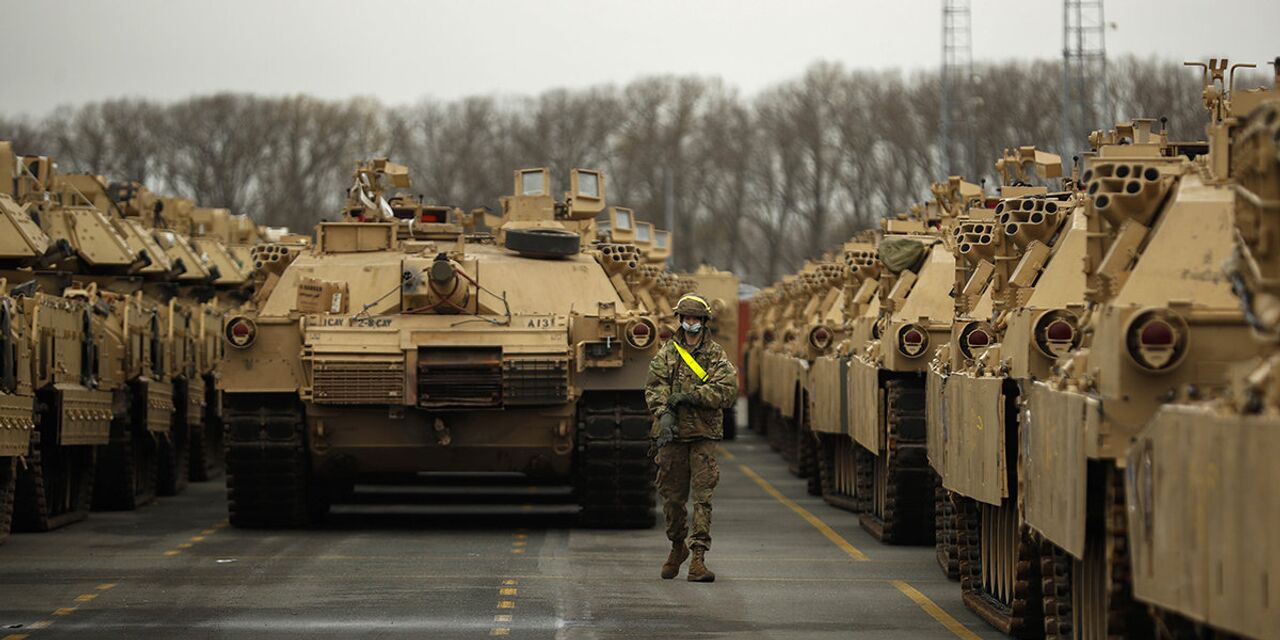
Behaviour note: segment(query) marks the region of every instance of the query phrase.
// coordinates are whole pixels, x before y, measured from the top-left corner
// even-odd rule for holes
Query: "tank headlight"
[[[766,329],[763,334],[763,341],[767,344],[774,342],[776,338],[775,332],[771,329]]]
[[[958,347],[965,358],[972,359],[983,350],[997,342],[997,335],[993,327],[986,322],[969,322],[961,331],[958,341]]]
[[[820,325],[811,329],[808,335],[808,341],[810,346],[817,351],[824,351],[832,344],[833,333],[827,326]]]
[[[646,318],[642,318],[632,321],[625,327],[624,337],[626,341],[632,348],[639,349],[644,349],[650,346],[654,343],[654,339],[658,334],[658,330],[652,321]]]
[[[253,344],[256,338],[256,324],[249,318],[242,316],[237,316],[228,321],[225,327],[225,337],[230,345],[237,348],[247,348]]]
[[[1125,332],[1127,350],[1134,362],[1140,367],[1149,371],[1164,371],[1176,367],[1186,355],[1189,330],[1185,321],[1180,316],[1165,310],[1152,310],[1136,314],[1130,321]]]
[[[1072,313],[1064,310],[1053,310],[1043,314],[1036,322],[1033,334],[1036,347],[1045,356],[1052,359],[1060,358],[1079,346],[1078,318]]]
[[[929,335],[927,330],[917,324],[905,324],[897,332],[899,351],[908,358],[918,357],[924,354],[929,344]]]

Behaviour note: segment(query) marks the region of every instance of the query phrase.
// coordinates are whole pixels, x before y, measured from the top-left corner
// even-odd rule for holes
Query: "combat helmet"
[[[700,295],[690,293],[682,296],[677,302],[674,308],[675,315],[680,316],[698,317],[705,320],[711,318],[711,307],[708,301]]]

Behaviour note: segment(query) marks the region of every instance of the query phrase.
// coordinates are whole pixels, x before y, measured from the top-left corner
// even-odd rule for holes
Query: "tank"
[[[1232,119],[1212,123],[1211,135],[1229,134],[1230,142],[1230,175],[1234,188],[1234,251],[1225,269],[1258,349],[1226,371],[1226,385],[1200,389],[1158,409],[1130,446],[1125,460],[1124,496],[1134,598],[1156,616],[1158,626],[1182,637],[1225,635],[1255,638],[1271,637],[1280,626],[1280,611],[1268,597],[1276,591],[1280,559],[1273,551],[1280,495],[1274,452],[1280,451],[1280,383],[1277,379],[1277,276],[1280,272],[1276,241],[1280,241],[1280,164],[1276,146],[1280,136],[1280,94],[1273,90],[1230,93]]]
[[[170,372],[174,352],[173,341],[163,327],[161,307],[167,307],[171,281],[178,271],[157,244],[138,241],[139,229],[128,223],[126,203],[115,197],[118,192],[100,176],[55,174],[54,187],[65,198],[85,206],[64,210],[63,216],[74,216],[73,224],[53,226],[41,216],[52,236],[62,238],[70,248],[70,257],[56,267],[69,276],[75,291],[97,310],[99,354],[105,361],[100,372],[100,387],[111,390],[114,413],[108,442],[98,448],[93,506],[96,510],[130,510],[152,501],[159,494],[177,493],[171,482],[177,472],[166,467],[177,463],[171,452],[175,403]],[[94,234],[75,233],[87,228],[93,228]]]
[[[1226,60],[1206,64],[1204,101],[1210,112],[1207,143],[1171,143],[1152,120],[1139,119],[1090,136],[1097,153],[1085,160],[1081,181],[1086,194],[1085,307],[1079,323],[1080,347],[1058,358],[1052,376],[1025,386],[1020,467],[1025,481],[1021,498],[1025,520],[1040,538],[1047,634],[1062,637],[1094,638],[1147,633],[1153,628],[1144,608],[1134,603],[1135,547],[1126,506],[1132,497],[1129,479],[1139,470],[1128,466],[1133,441],[1164,404],[1218,394],[1230,384],[1229,369],[1263,349],[1247,325],[1222,266],[1234,251],[1236,189],[1232,186],[1227,153],[1233,96],[1245,97],[1226,86]],[[1224,480],[1227,472],[1179,458],[1177,474]],[[1181,548],[1164,547],[1169,562],[1208,562]],[[1196,518],[1196,526],[1170,531],[1171,536],[1195,535],[1208,520]],[[1223,586],[1224,566],[1216,566],[1214,579],[1194,584]],[[1159,600],[1173,584],[1155,586],[1149,596]],[[1190,574],[1178,573],[1183,586]],[[1231,542],[1216,548],[1237,548]]]
[[[500,213],[483,216],[492,233],[481,232],[479,214],[426,204],[388,189],[409,187],[408,169],[381,158],[358,166],[341,221],[319,223],[313,246],[266,245],[257,253],[263,285],[249,304],[224,324],[227,354],[219,369],[227,437],[227,484],[230,522],[239,527],[303,526],[323,516],[332,500],[364,478],[416,478],[425,473],[518,473],[534,482],[569,483],[582,507],[581,522],[595,526],[648,527],[654,523],[652,466],[648,456],[650,421],[641,390],[659,330],[648,300],[665,288],[633,293],[604,248],[591,248],[595,216],[604,212],[604,174],[574,169],[564,199],[554,198],[550,174],[545,168],[516,171],[513,195],[502,199]]]
[[[957,259],[953,292],[955,317],[948,340],[935,351],[927,377],[927,420],[930,463],[940,480],[935,508],[937,558],[946,575],[960,581],[965,604],[1002,632],[1017,637],[1042,637],[1043,622],[1038,543],[1018,512],[1021,471],[1017,455],[1023,441],[1019,429],[1019,403],[1024,385],[1048,375],[1055,358],[1075,346],[1079,314],[1084,301],[1084,276],[1080,269],[1086,236],[1083,196],[1071,179],[1063,185],[1031,186],[1033,182],[1047,183],[1063,174],[1060,157],[1026,146],[1007,150],[995,166],[1004,177],[995,209],[971,208],[959,219],[948,245]]]
[[[738,293],[740,282],[734,273],[703,264],[693,273],[686,277],[693,282],[685,282],[689,289],[707,297],[711,304],[713,315],[708,327],[710,337],[721,346],[733,360],[735,367],[741,372],[741,352],[738,316],[739,312]],[[736,438],[737,428],[737,416],[735,410],[726,410],[724,414],[724,439],[729,440]]]
[[[0,281],[0,416],[3,420],[0,430],[0,543],[7,539],[13,523],[19,459],[29,456],[31,439],[35,429],[35,387],[33,383],[31,324],[25,313],[22,296],[13,296],[10,291],[15,285],[12,273],[6,273]],[[8,193],[0,193],[0,257],[6,261],[36,260],[48,250],[48,240]],[[27,279],[15,284],[23,288]]]
[[[815,326],[807,335],[807,346],[816,353],[809,375],[808,406],[812,415],[809,422],[817,443],[817,473],[820,492],[827,504],[858,513],[866,509],[858,491],[857,448],[849,427],[850,399],[848,395],[848,376],[850,360],[870,337],[870,330],[879,314],[878,288],[881,265],[876,255],[878,237],[872,232],[863,232],[842,246],[841,299],[837,314],[830,322]]]
[[[850,433],[856,445],[855,481],[864,509],[860,517],[863,527],[884,543],[934,544],[936,479],[927,459],[926,400],[926,374],[933,350],[950,335],[954,306],[949,295],[955,276],[955,257],[945,243],[958,215],[974,206],[981,207],[985,200],[981,188],[954,177],[933,187],[934,200],[928,205],[915,207],[910,215],[887,220],[877,253],[881,265],[878,290],[879,314],[873,319],[867,317],[854,333],[870,337],[850,358],[847,385]]]
[[[30,434],[29,446],[23,455],[17,432],[9,449],[23,458],[16,475],[13,502],[13,527],[18,530],[47,531],[85,518],[90,508],[95,474],[95,447],[107,443],[114,409],[112,387],[118,378],[112,355],[102,349],[104,336],[100,309],[93,304],[93,286],[74,282],[62,267],[72,259],[105,266],[132,262],[109,238],[101,243],[94,242],[110,223],[88,203],[56,188],[56,166],[47,156],[17,156],[8,142],[0,142],[0,183],[11,187],[4,200],[5,247],[0,254],[0,276],[6,280],[10,323],[21,322],[21,331],[9,330],[9,341],[27,340],[29,345],[29,382],[34,398],[34,429],[23,429],[24,421],[18,420],[18,430]],[[69,238],[90,240],[79,246],[102,250],[81,254]],[[15,390],[27,387],[15,382]]]

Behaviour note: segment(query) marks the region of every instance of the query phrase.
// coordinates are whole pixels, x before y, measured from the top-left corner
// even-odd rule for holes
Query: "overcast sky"
[[[124,96],[170,99],[225,90],[271,94],[306,93],[329,98],[369,95],[391,104],[411,103],[423,97],[450,98],[474,94],[532,94],[550,88],[626,82],[644,74],[717,74],[749,94],[796,75],[816,59],[836,60],[853,67],[918,69],[937,66],[941,49],[941,0],[385,0],[0,0],[0,27],[5,37],[5,78],[0,83],[0,113],[40,115],[59,105]],[[1279,55],[1280,0],[1110,0],[1107,7],[1109,53],[1188,59],[1217,55],[1260,64]],[[972,0],[974,60],[1061,57],[1062,6],[1060,0]]]

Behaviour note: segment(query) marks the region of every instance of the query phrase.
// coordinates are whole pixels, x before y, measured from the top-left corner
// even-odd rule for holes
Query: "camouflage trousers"
[[[688,539],[688,545],[692,548],[709,549],[711,541],[710,530],[712,511],[711,499],[719,478],[719,470],[715,455],[716,440],[695,440],[686,442],[673,442],[663,447],[656,456],[658,468],[657,485],[663,504],[663,510],[667,526],[667,537],[674,542]],[[691,500],[693,504],[692,522],[689,524],[686,504]]]

